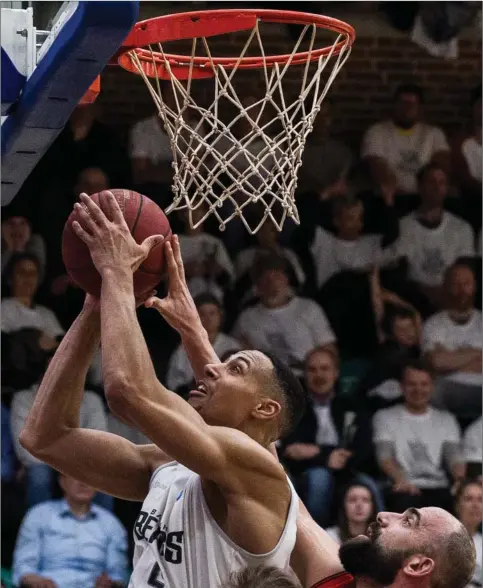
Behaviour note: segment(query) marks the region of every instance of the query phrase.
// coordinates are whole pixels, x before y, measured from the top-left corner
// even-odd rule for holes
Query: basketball
[[[134,191],[119,189],[113,189],[109,190],[116,197],[132,235],[138,244],[142,243],[147,237],[160,234],[167,238],[171,237],[171,229],[168,219],[160,207],[147,197]],[[72,222],[78,219],[75,209],[69,217],[64,227],[62,241],[62,253],[64,264],[69,275],[74,282],[86,292],[99,298],[101,290],[101,278],[92,261],[88,247],[75,233],[72,227]],[[141,295],[155,288],[162,278],[164,270],[164,241],[154,247],[147,258],[134,274],[134,290],[136,295]],[[102,210],[103,206],[103,191],[90,197]]]

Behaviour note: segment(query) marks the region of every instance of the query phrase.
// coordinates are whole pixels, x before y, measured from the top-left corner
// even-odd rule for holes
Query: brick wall
[[[358,34],[351,56],[329,92],[334,104],[334,119],[341,133],[347,140],[357,143],[367,125],[384,115],[389,111],[391,93],[399,82],[414,81],[422,84],[426,92],[426,117],[430,122],[441,125],[450,135],[466,123],[468,118],[468,98],[472,88],[481,80],[481,36],[477,33],[463,35],[459,42],[460,55],[456,61],[433,57],[412,43],[405,35],[395,31],[385,24],[372,22],[370,27],[366,26],[369,19],[377,20],[381,17],[375,13],[352,18],[346,17],[355,27]],[[125,138],[130,124],[153,112],[152,100],[140,78],[115,67],[110,67],[103,73],[101,103],[103,107],[103,120],[119,129]],[[292,42],[285,27],[279,27],[271,35],[268,45],[271,52],[285,52]],[[225,37],[226,46],[221,48],[229,54],[240,50],[240,38],[235,35]],[[153,15],[152,3],[147,2],[141,17],[146,18]],[[357,18],[364,19],[358,28]]]

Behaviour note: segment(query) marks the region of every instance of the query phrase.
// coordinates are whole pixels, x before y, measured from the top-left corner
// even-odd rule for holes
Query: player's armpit
[[[167,454],[201,476],[216,483],[220,488],[235,492],[251,493],[258,480],[287,481],[283,469],[270,452],[242,432],[228,427],[209,426],[193,407],[176,394],[168,391],[157,381],[157,392],[151,388],[150,392],[136,389],[136,385],[128,382],[124,391],[108,395],[109,405],[113,413],[123,420],[127,414],[132,425],[141,431]]]
[[[136,445],[125,439],[109,432],[77,428],[68,429],[47,447],[38,447],[33,439],[29,439],[28,433],[23,431],[20,441],[22,445],[36,457],[58,471],[85,483],[102,492],[126,500],[143,501],[148,492],[151,473],[158,466],[171,460],[155,445]]]

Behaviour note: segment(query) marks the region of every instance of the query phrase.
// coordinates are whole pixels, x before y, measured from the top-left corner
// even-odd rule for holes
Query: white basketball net
[[[182,81],[171,75],[173,95],[170,106],[163,98],[160,79],[147,77],[136,52],[130,51],[130,58],[144,80],[157,108],[171,143],[174,173],[173,188],[174,200],[166,212],[188,209],[191,226],[197,227],[213,214],[218,221],[220,230],[224,230],[226,223],[239,216],[250,233],[256,233],[268,217],[280,232],[287,217],[300,224],[294,197],[304,146],[326,93],[350,54],[350,40],[341,34],[337,37],[329,54],[310,63],[310,54],[314,49],[317,26],[305,25],[285,65],[261,66],[260,85],[255,89],[261,97],[251,104],[246,104],[238,95],[233,85],[242,59],[253,44],[257,43],[262,59],[265,55],[258,22],[250,35],[234,67],[228,70],[212,63],[208,38],[192,39],[192,58],[196,55],[197,44],[202,42],[214,73],[214,98],[208,106],[197,104],[191,94],[192,83],[191,72],[187,79]],[[302,68],[300,88],[290,103],[282,84],[290,66]],[[237,112],[229,122],[223,122],[218,113],[221,99],[229,101]],[[297,66],[291,64],[303,40],[309,42],[309,57],[304,64]],[[258,203],[257,221],[251,224],[245,214],[252,203]],[[333,55],[335,45],[345,38],[346,42],[338,55]],[[192,212],[201,206],[205,214],[193,221]],[[162,44],[149,48],[155,62],[154,49],[164,56]],[[246,126],[242,137],[236,132],[241,123]],[[264,116],[269,108],[276,115],[269,120]],[[327,67],[328,73],[323,84],[322,75]],[[166,60],[165,67],[171,73],[170,63]]]

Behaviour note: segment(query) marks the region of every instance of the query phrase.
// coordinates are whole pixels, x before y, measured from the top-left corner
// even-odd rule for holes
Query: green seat
[[[0,574],[2,585],[6,588],[13,588],[11,571],[7,569],[3,568],[1,568],[1,574]]]

